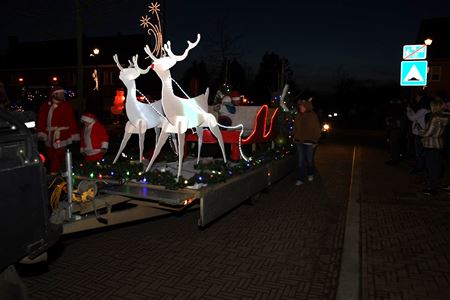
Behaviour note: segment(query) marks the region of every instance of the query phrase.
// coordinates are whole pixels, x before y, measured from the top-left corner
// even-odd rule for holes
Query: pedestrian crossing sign
[[[427,86],[427,79],[428,61],[401,61],[400,84],[402,86]]]

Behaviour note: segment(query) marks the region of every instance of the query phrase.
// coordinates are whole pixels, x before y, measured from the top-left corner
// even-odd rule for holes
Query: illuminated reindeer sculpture
[[[145,134],[146,131],[151,128],[155,128],[156,136],[156,141],[158,138],[159,132],[164,119],[161,100],[156,101],[150,104],[147,104],[139,102],[136,97],[136,86],[135,79],[139,77],[142,74],[148,73],[150,67],[144,70],[138,67],[138,55],[132,57],[132,62],[127,68],[123,68],[119,61],[116,53],[113,57],[120,71],[119,79],[123,82],[127,89],[126,104],[126,112],[128,120],[125,126],[124,135],[118,152],[113,162],[114,164],[118,159],[132,134],[139,134],[139,155],[140,162],[142,162]]]
[[[202,141],[203,127],[208,127],[218,140],[223,156],[225,163],[226,161],[223,139],[216,119],[213,115],[207,112],[207,103],[209,91],[208,88],[205,93],[194,98],[187,99],[176,96],[173,91],[170,69],[178,62],[183,60],[187,57],[189,50],[195,47],[198,43],[200,39],[200,34],[197,34],[197,40],[193,43],[188,40],[188,46],[183,55],[177,56],[172,53],[170,40],[163,46],[168,56],[157,58],[153,55],[148,45],[144,49],[153,61],[151,67],[162,80],[162,89],[161,100],[164,112],[167,119],[163,120],[162,131],[160,135],[152,157],[146,169],[146,173],[150,169],[153,163],[167,139],[170,133],[176,133],[178,138],[179,163],[178,166],[177,181],[181,173],[181,169],[184,152],[185,134],[188,128],[195,128],[198,135],[198,154],[197,163],[199,159]]]

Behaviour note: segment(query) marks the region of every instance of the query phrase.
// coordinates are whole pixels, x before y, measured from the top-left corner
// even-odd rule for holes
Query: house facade
[[[420,26],[417,38],[417,44],[423,44],[426,39],[430,39],[433,41],[431,45],[427,47],[428,65],[428,83],[426,89],[427,93],[431,95],[440,95],[446,97],[450,97],[450,17],[445,18],[436,18],[423,20]]]

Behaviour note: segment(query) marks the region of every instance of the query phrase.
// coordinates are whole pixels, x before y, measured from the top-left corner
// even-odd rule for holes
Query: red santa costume
[[[85,125],[82,129],[81,136],[81,140],[80,151],[85,157],[85,161],[97,161],[102,159],[105,153],[108,148],[109,137],[104,126],[99,122],[93,114],[89,113],[84,113],[81,118],[81,120]]]
[[[77,122],[75,118],[73,109],[69,103],[64,101],[64,88],[56,86],[51,89],[49,101],[44,102],[41,106],[38,113],[37,124],[38,139],[45,142],[47,149],[47,157],[50,162],[50,172],[54,173],[58,172],[65,158],[65,148],[73,142],[80,140],[79,130]]]

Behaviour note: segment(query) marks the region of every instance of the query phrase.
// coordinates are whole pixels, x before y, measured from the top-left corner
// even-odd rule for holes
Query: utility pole
[[[80,0],[75,0],[76,12],[76,32],[77,54],[77,82],[78,98],[77,96],[78,102],[74,106],[78,108],[79,111],[84,111],[86,106],[84,94],[84,81],[83,58],[83,27],[81,13],[81,7]]]

